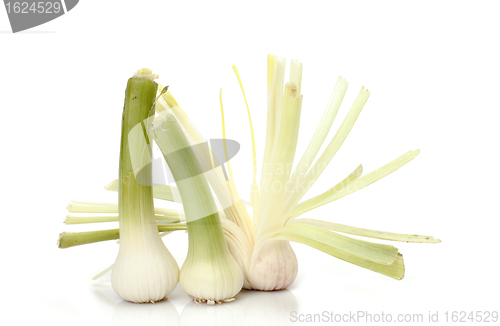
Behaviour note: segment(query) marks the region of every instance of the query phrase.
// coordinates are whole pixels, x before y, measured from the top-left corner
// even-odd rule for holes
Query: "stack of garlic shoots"
[[[360,240],[346,235],[352,235],[385,240],[421,243],[437,243],[441,241],[430,236],[386,232],[355,227],[332,222],[299,217],[307,212],[360,190],[397,170],[412,160],[419,154],[419,150],[411,150],[378,169],[363,175],[363,169],[360,164],[345,178],[323,193],[304,200],[305,195],[322,174],[346,139],[371,93],[362,88],[340,126],[322,152],[320,152],[339,110],[348,86],[345,80],[339,76],[332,95],[310,142],[291,173],[285,172],[295,163],[302,104],[301,86],[302,64],[292,60],[290,64],[289,81],[285,82],[286,58],[269,55],[267,74],[267,115],[266,138],[260,180],[257,180],[257,157],[251,116],[238,70],[233,66],[244,97],[250,124],[253,158],[253,176],[250,186],[251,209],[247,209],[248,203],[241,199],[235,184],[230,163],[226,158],[227,175],[219,168],[213,168],[210,173],[202,173],[214,194],[221,223],[214,223],[216,237],[220,242],[220,226],[223,231],[228,249],[243,274],[243,288],[267,291],[284,289],[291,285],[297,276],[298,266],[297,260],[289,241],[302,243],[350,263],[398,280],[403,279],[405,270],[402,256],[394,246]],[[196,246],[200,235],[197,229],[189,226],[188,210],[200,210],[199,203],[189,200],[176,178],[178,185],[153,186],[153,194],[156,198],[183,204],[185,212],[178,214],[156,212],[157,228],[156,232],[188,229],[190,250]],[[158,114],[168,121],[175,121],[176,130],[183,133],[187,142],[183,147],[204,148],[196,145],[207,143],[192,120],[179,105],[171,93],[159,85],[155,107]],[[114,239],[118,236],[115,230],[75,233],[62,233],[59,243],[63,247]],[[181,270],[181,286],[195,298],[214,300],[216,296],[208,296],[202,292],[205,285],[196,277],[202,277],[202,270],[190,278],[183,279]],[[206,149],[198,150],[193,161],[214,167],[215,158],[208,143]],[[86,203],[78,212],[99,212],[103,204]],[[115,180],[105,188],[112,191],[119,190],[119,181]],[[184,173],[178,163],[170,166],[173,174]],[[223,106],[221,94],[222,134],[226,140]],[[197,212],[193,222],[201,222],[206,215]],[[211,256],[208,242],[202,251]],[[212,198],[203,190],[199,198]],[[167,121],[157,128],[169,129]],[[181,223],[184,214],[188,225]],[[70,219],[82,223],[90,221]],[[213,213],[213,206],[211,202],[209,211]],[[226,248],[218,243],[216,248]],[[220,294],[218,299],[230,294]],[[199,253],[187,255],[193,258]],[[200,189],[206,189],[205,183]]]

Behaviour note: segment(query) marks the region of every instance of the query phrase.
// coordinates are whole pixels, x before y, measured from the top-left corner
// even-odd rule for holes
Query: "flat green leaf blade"
[[[292,241],[302,243],[348,262],[395,279],[400,280],[404,277],[404,273],[405,269],[402,255],[398,253],[391,265],[376,263],[359,257],[347,254],[344,252],[328,245],[300,236],[292,234],[281,234],[274,237],[277,239]]]
[[[114,203],[98,202],[83,201],[81,200],[73,199],[67,207],[68,212],[73,213],[118,213],[118,204]],[[182,211],[177,210],[158,207],[153,207],[155,215],[176,216],[181,216],[183,215]]]
[[[355,227],[342,224],[335,223],[324,221],[312,219],[297,219],[291,223],[299,223],[311,225],[324,228],[330,230],[350,234],[367,237],[380,239],[385,240],[406,242],[421,243],[439,243],[442,241],[431,236],[410,234],[406,234],[396,233],[374,230]]]
[[[390,245],[381,244],[369,242],[352,238],[318,227],[310,225],[298,223],[292,223],[278,230],[273,234],[283,234],[299,236],[306,239],[326,245],[333,248],[337,251],[342,253],[342,257],[355,257],[377,263],[389,265],[393,263],[398,253],[398,249]]]
[[[115,240],[119,239],[120,232],[119,229],[110,229],[106,230],[91,231],[81,232],[62,232],[59,236],[57,243],[57,246],[62,249],[87,244],[111,240]],[[180,230],[186,230],[186,224],[166,224],[157,226],[159,232],[164,232]]]
[[[297,205],[284,216],[286,219],[285,223],[298,216],[316,208],[341,198],[362,189],[367,186],[379,180],[397,170],[415,158],[419,154],[419,150],[411,150],[382,167],[356,179],[354,181],[350,182],[343,188],[339,191],[331,192],[331,189],[320,195],[314,197],[304,202]]]
[[[330,130],[334,120],[337,114],[349,84],[341,77],[339,77],[327,107],[320,120],[320,121],[310,142],[302,156],[290,179],[291,184],[300,184],[305,176],[326,138]]]

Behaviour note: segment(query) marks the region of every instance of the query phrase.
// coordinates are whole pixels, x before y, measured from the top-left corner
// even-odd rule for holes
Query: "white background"
[[[0,67],[2,229],[1,234],[2,261],[1,268],[2,318],[9,324],[135,325],[256,324],[289,324],[291,311],[303,314],[365,312],[372,314],[422,314],[427,322],[429,311],[438,313],[442,323],[446,312],[500,310],[498,249],[499,211],[499,85],[500,66],[498,1],[454,2],[266,1],[83,1],[62,17],[22,33],[11,34],[6,12],[0,8]],[[389,231],[432,235],[444,241],[437,245],[395,243],[405,257],[406,276],[401,282],[364,270],[300,244],[292,244],[299,259],[299,275],[289,290],[271,293],[242,292],[234,303],[212,307],[194,305],[178,286],[168,301],[152,305],[135,305],[124,302],[112,291],[109,274],[94,282],[90,278],[114,262],[119,247],[112,241],[62,250],[55,247],[59,232],[118,227],[114,224],[94,226],[64,226],[67,203],[74,198],[117,198],[102,187],[117,176],[121,117],[126,81],[138,67],[153,68],[208,139],[221,137],[219,89],[223,87],[228,137],[241,142],[241,150],[232,163],[241,196],[248,198],[251,175],[251,146],[246,111],[231,65],[238,64],[254,119],[259,163],[262,159],[266,111],[266,53],[294,58],[304,63],[302,90],[304,96],[298,154],[302,153],[312,135],[339,74],[348,80],[350,87],[333,128],[337,127],[363,84],[373,93],[346,142],[308,196],[319,194],[349,174],[361,162],[368,173],[409,150],[420,148],[422,154],[402,169],[359,192],[308,213],[303,216]],[[181,265],[187,250],[187,234],[178,232],[165,238],[166,245]]]

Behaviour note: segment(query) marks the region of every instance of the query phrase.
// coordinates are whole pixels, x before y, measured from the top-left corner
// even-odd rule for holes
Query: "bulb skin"
[[[188,222],[189,247],[186,259],[180,271],[179,278],[179,282],[183,290],[196,301],[205,302],[203,301],[212,302],[223,301],[231,299],[242,290],[244,279],[244,275],[242,270],[231,254],[226,242],[218,214],[215,214],[208,217],[194,221]]]
[[[162,300],[172,293],[178,283],[179,269],[177,263],[162,241],[156,233],[154,238],[147,239],[140,237],[141,238],[121,240],[119,253],[113,267],[111,279],[113,290],[121,297],[125,300],[136,303],[143,303],[154,302]]]
[[[298,262],[295,254],[288,241],[278,240],[271,240],[262,244],[258,249],[254,251],[247,274],[247,278],[251,287],[244,287],[247,289],[266,291],[280,290],[285,289],[293,283],[298,273]]]
[[[188,255],[180,271],[179,283],[184,291],[196,300],[214,302],[227,300],[232,298],[241,291],[244,281],[243,272],[230,254],[228,252],[220,255],[217,259],[211,259],[206,255]]]

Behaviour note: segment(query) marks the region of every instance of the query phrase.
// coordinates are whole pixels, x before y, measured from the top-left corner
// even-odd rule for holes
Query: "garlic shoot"
[[[156,222],[151,183],[152,179],[150,144],[148,135],[143,133],[142,124],[148,127],[154,112],[154,102],[156,97],[157,85],[154,81],[154,76],[150,70],[142,69],[129,79],[127,86],[123,114],[118,186],[118,206],[120,233],[119,253],[113,266],[111,279],[113,290],[125,300],[137,303],[153,302],[162,300],[172,292],[178,281],[178,266],[175,260],[165,246],[159,235]],[[138,182],[139,169],[141,180],[150,183]]]
[[[179,281],[182,289],[197,301],[209,303],[230,300],[240,291],[243,285],[243,272],[231,254],[225,239],[217,207],[214,200],[203,169],[194,149],[190,145],[176,119],[170,112],[165,113],[155,120],[152,130],[155,140],[163,154],[172,172],[182,199],[186,218],[189,242],[188,254],[180,272]]]

